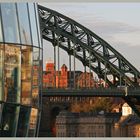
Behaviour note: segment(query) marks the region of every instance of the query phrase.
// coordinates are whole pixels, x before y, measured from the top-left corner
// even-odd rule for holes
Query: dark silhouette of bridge
[[[96,96],[105,97],[120,97],[124,99],[140,117],[140,91],[139,87],[140,85],[139,81],[140,77],[140,72],[131,64],[117,51],[109,44],[93,32],[88,29],[75,21],[55,11],[39,5],[38,7],[39,11],[40,22],[42,37],[46,40],[52,43],[54,50],[54,57],[55,71],[56,69],[56,58],[59,70],[60,66],[59,60],[60,62],[59,47],[67,52],[69,59],[69,77],[72,77],[71,68],[71,64],[74,67],[73,78],[74,85],[72,90],[69,86],[67,89],[61,89],[57,88],[51,89],[43,89],[43,98],[57,96],[67,97],[71,96],[75,97],[79,96],[88,97],[98,97]],[[85,73],[86,71],[86,67],[89,67],[90,72],[93,71],[97,74],[99,79],[103,79],[109,86],[109,88],[101,89],[102,88],[97,89],[93,88],[85,89],[87,88],[81,89],[75,89],[75,58],[82,62]],[[74,58],[73,65],[71,59],[72,55]],[[57,59],[56,57],[56,53],[58,54]],[[118,88],[122,86],[124,88]],[[59,74],[58,77],[59,80]]]
[[[42,94],[43,97],[53,97],[51,96],[58,97],[62,96],[65,97],[79,97],[77,96],[84,97],[102,97],[100,96],[105,97],[123,97],[121,98],[129,97],[133,97],[138,98],[140,95],[140,88],[130,88],[124,87],[122,88],[101,88],[85,89],[87,88],[81,89],[43,89]]]

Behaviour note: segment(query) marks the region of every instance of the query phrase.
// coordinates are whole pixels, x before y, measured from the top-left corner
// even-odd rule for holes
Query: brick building
[[[50,62],[46,63],[46,69],[43,73],[43,87],[46,87],[50,88],[55,87],[55,70],[54,63],[52,61],[48,61]]]
[[[93,79],[93,73],[91,73],[85,72],[87,73],[84,72],[82,73],[78,76],[77,75],[76,82],[76,86],[80,88],[90,88],[96,86],[94,85],[95,83]],[[86,79],[86,80],[85,81],[85,79]]]
[[[64,63],[62,66],[60,71],[56,71],[55,73],[55,66],[53,62],[51,61],[50,61],[46,63],[46,69],[43,73],[43,88],[55,88],[53,87],[59,88],[57,87],[62,88],[67,88],[68,86],[68,74],[67,67]]]
[[[61,71],[57,71],[56,74],[56,87],[59,88],[57,87],[62,88],[67,88],[68,86],[68,72],[67,67],[64,63],[61,68]]]
[[[43,73],[43,88],[52,88],[54,87],[59,88],[57,87],[62,88],[74,87],[74,83],[77,88],[84,88],[82,87],[87,88],[93,87],[95,86],[95,82],[93,77],[93,73],[89,73],[89,72],[84,73],[80,71],[68,71],[67,65],[63,64],[60,71],[56,71],[55,73],[55,66],[53,62],[51,61],[50,61],[46,63],[46,68],[44,72]],[[74,78],[75,79],[75,83],[74,80]],[[75,74],[75,78],[74,77]]]

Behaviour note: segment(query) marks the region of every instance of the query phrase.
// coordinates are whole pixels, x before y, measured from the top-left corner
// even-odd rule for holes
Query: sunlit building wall
[[[1,3],[0,6],[0,136],[5,137],[9,137],[13,136],[22,137],[29,136],[33,137],[38,135],[39,121],[41,101],[41,94],[40,90],[42,81],[41,82],[42,76],[42,42],[40,34],[40,28],[38,14],[37,4],[29,3]]]

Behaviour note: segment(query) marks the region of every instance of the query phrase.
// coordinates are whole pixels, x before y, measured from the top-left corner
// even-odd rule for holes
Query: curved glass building
[[[1,3],[0,6],[0,137],[24,137],[29,136],[33,137],[38,135],[40,112],[41,100],[42,66],[42,42],[40,34],[40,28],[38,14],[37,4],[29,3]]]

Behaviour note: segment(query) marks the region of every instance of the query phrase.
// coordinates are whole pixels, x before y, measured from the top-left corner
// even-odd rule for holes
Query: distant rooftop
[[[46,61],[46,65],[48,63],[54,63],[52,59],[50,57],[49,60]]]

